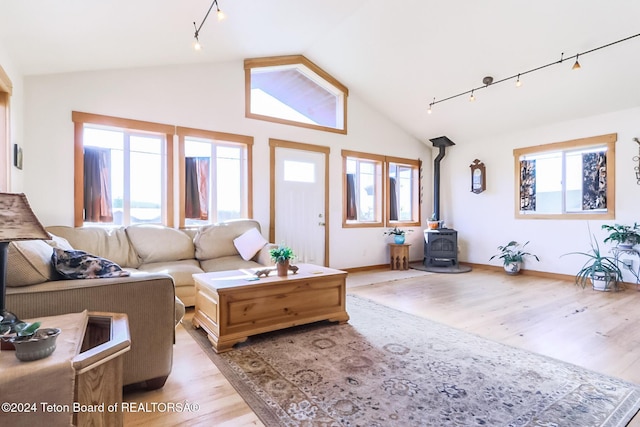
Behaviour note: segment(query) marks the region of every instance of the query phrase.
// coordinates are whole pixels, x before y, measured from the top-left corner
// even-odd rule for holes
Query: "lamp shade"
[[[0,242],[5,242],[21,240],[47,240],[51,238],[32,210],[25,195],[21,193],[0,193]]]

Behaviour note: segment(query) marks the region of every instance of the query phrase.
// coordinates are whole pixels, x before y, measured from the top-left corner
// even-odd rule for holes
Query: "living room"
[[[580,70],[571,70],[576,58],[521,76],[522,87],[515,88],[515,79],[476,90],[473,104],[465,96],[434,104],[428,115],[429,103],[481,86],[483,77],[491,75],[495,81],[611,43],[637,33],[638,6],[629,0],[615,5],[573,1],[560,6],[551,2],[516,6],[504,0],[488,6],[465,4],[466,14],[460,17],[460,5],[410,4],[391,8],[379,1],[313,3],[307,8],[282,0],[263,5],[219,0],[227,18],[219,23],[211,15],[201,31],[202,52],[193,52],[193,22],[200,23],[211,3],[206,1],[180,6],[165,2],[132,6],[120,1],[107,7],[63,1],[56,8],[39,1],[28,5],[1,4],[0,63],[11,83],[9,132],[3,169],[9,192],[25,193],[42,224],[74,226],[74,111],[242,135],[253,136],[253,218],[260,222],[266,238],[271,225],[270,138],[329,147],[327,266],[355,270],[388,264],[387,227],[343,227],[343,171],[341,149],[422,161],[421,206],[420,224],[407,234],[412,262],[423,259],[423,230],[433,209],[433,160],[437,154],[428,139],[446,135],[456,144],[448,148],[441,167],[440,220],[458,231],[460,262],[478,266],[500,263],[488,262],[498,246],[512,240],[530,242],[527,248],[541,258],[524,266],[527,270],[571,279],[583,263],[563,253],[588,250],[591,232],[602,243],[602,223],[637,223],[637,202],[640,191],[635,174],[640,107],[636,77],[639,37],[580,56]],[[514,149],[577,140],[615,133],[615,215],[607,219],[528,219],[515,216],[518,201]],[[346,135],[246,118],[244,59],[280,55],[304,55],[349,88]],[[477,158],[486,165],[486,191],[471,193],[470,165]],[[22,149],[22,169],[13,166],[14,143]],[[625,282],[636,282],[627,271]]]

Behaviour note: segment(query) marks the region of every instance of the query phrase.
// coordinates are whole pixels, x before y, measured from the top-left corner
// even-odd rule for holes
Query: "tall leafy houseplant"
[[[575,284],[584,287],[591,281],[593,289],[603,291],[616,290],[618,281],[622,280],[622,273],[613,257],[604,256],[601,251],[595,236],[591,236],[590,240],[591,250],[587,252],[573,252],[562,255],[579,255],[587,258],[582,268],[575,274]]]
[[[494,255],[489,259],[490,261],[496,258],[502,259],[504,268],[506,273],[511,275],[518,274],[526,256],[533,256],[538,262],[540,258],[536,255],[525,251],[524,249],[529,242],[529,241],[522,245],[515,241],[510,241],[509,243],[503,246],[498,246],[497,248],[500,252]]]
[[[277,247],[270,250],[270,255],[272,259],[276,262],[278,276],[287,276],[290,262],[291,259],[295,256],[293,250],[287,246],[281,245]]]

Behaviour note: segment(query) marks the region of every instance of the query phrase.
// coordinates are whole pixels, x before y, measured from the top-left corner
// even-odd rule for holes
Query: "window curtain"
[[[110,182],[110,149],[91,147],[85,147],[84,152],[84,203],[85,221],[92,222],[113,222],[112,202],[112,198]]]
[[[398,221],[398,200],[396,190],[396,179],[390,176],[390,183],[389,187],[390,193],[390,221]]]
[[[536,160],[520,160],[520,211],[536,211]]]
[[[582,210],[607,209],[607,196],[606,198],[607,185],[606,151],[591,153],[584,153],[582,156],[582,168],[583,172],[582,189]]]
[[[346,211],[347,220],[357,220],[357,208],[355,186],[355,174],[346,174],[347,181],[346,198],[346,204],[347,208]]]
[[[206,157],[186,157],[185,162],[185,217],[194,219],[206,220],[209,218],[208,213],[208,198],[209,166],[210,160]]]

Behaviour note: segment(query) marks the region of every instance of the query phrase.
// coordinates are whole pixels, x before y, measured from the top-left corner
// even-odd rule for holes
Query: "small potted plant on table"
[[[407,232],[411,232],[413,230],[402,230],[396,226],[384,232],[385,235],[390,235],[394,236],[394,243],[397,244],[404,244],[405,240],[405,236]]]
[[[517,241],[511,241],[506,245],[496,247],[500,252],[494,255],[488,260],[492,261],[496,257],[503,260],[503,266],[506,273],[510,275],[515,275],[519,273],[526,256],[533,256],[538,262],[539,260],[537,255],[524,251],[525,246],[530,242],[527,241],[524,245],[520,245]]]
[[[272,259],[276,262],[277,270],[277,275],[281,277],[287,277],[290,264],[290,260],[295,256],[292,249],[287,246],[281,245],[277,247],[270,250],[270,255]]]
[[[40,329],[41,322],[28,323],[24,322],[18,322],[11,328],[0,332],[3,341],[12,343],[15,349],[15,354],[18,359],[24,361],[29,361],[41,359],[52,354],[56,347],[56,339],[61,331],[59,328],[46,328]]]

